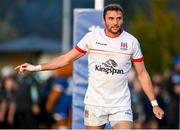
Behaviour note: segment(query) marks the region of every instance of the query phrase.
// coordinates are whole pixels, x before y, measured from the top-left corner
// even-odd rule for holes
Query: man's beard
[[[119,29],[117,31],[113,31],[113,27],[109,28],[111,29],[107,29],[107,31],[113,34],[119,34],[121,31],[121,27],[116,27]]]

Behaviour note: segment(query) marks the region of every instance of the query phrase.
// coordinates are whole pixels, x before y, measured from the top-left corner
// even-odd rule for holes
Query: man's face
[[[122,28],[123,22],[123,15],[121,11],[107,11],[106,16],[105,14],[105,19],[103,21],[106,27],[107,31],[113,34],[117,34],[119,33],[121,28]]]

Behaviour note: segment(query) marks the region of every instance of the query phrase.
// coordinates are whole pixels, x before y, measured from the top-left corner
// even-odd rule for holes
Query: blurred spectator
[[[13,66],[7,65],[8,66],[4,66],[1,70],[1,74],[3,78],[4,77],[12,76],[16,75],[14,70]]]
[[[40,121],[44,122],[46,128],[51,128],[52,125],[54,121],[53,117],[51,112],[47,112],[46,107],[46,103],[47,101],[53,86],[55,81],[58,77],[59,75],[56,73],[52,73],[52,75],[46,80],[42,86],[43,86],[42,89],[41,94],[42,92],[42,110],[41,108],[42,112],[42,120]]]
[[[10,66],[4,66],[2,70],[2,76],[3,78],[1,83],[0,94],[0,128],[14,128],[15,126],[15,122],[16,108],[16,104],[15,100],[16,96],[16,92],[18,87],[18,83],[16,82],[16,78],[14,74],[15,74],[13,68]]]
[[[143,127],[143,123],[145,120],[145,114],[143,109],[142,98],[141,100],[142,96],[142,89],[140,85],[139,80],[138,80],[135,72],[134,69],[131,69],[130,73],[129,71],[129,85],[132,96],[131,95],[132,101],[131,99],[132,103],[133,114],[134,126],[133,124],[135,130],[136,129],[142,129]]]
[[[161,73],[158,72],[154,74],[152,78],[154,91],[159,104],[163,109],[165,112],[166,113],[167,113],[167,107],[170,102],[169,101],[170,99],[168,98],[170,98],[167,91],[165,89],[164,82],[164,78]],[[162,120],[158,120],[156,119],[158,123],[159,128],[161,129],[163,128],[167,128],[167,123],[168,119],[167,115],[165,114],[164,118]]]
[[[166,87],[169,92],[171,98],[170,100],[171,104],[169,105],[168,106],[168,111],[167,115],[169,119],[168,121],[168,125],[170,129],[171,128],[177,129],[179,126],[179,103],[180,87],[180,57],[175,57],[173,61],[174,67],[171,74],[168,79],[166,85]],[[175,112],[173,115],[172,112]]]
[[[41,112],[40,105],[41,101],[40,96],[40,88],[39,79],[37,79],[37,75],[35,73],[33,74],[27,74],[19,75],[19,81],[20,85],[18,90],[17,93],[16,104],[17,102],[17,118],[16,118],[18,125],[19,128],[38,128],[38,123],[40,119],[40,117],[39,117]]]
[[[146,120],[145,125],[144,123],[145,128],[155,129],[162,128],[166,128],[167,126],[167,118],[166,114],[165,117],[161,120],[156,119],[155,116],[152,112],[152,107],[149,101],[148,102],[148,98],[144,95],[143,100],[144,104],[144,108],[146,115]],[[165,101],[164,102],[164,97],[162,97],[162,94],[164,90],[163,87],[163,78],[161,74],[157,72],[158,73],[155,73],[152,77],[152,81],[153,89],[155,93],[156,98],[160,107],[166,112],[167,109],[167,105]]]
[[[72,87],[70,78],[64,77],[60,77],[56,79],[53,85],[46,104],[46,108],[47,112],[52,113],[54,118],[55,122],[52,127],[52,128],[59,129],[67,129],[71,128],[71,115],[72,97]]]

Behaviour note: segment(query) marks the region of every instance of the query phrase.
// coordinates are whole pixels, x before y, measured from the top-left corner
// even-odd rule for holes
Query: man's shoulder
[[[126,37],[133,40],[137,40],[137,38],[128,32],[124,30],[124,33],[125,37]]]
[[[97,27],[99,28],[94,28],[90,30],[89,30],[88,34],[91,34],[96,35],[97,33],[101,33],[103,30],[104,29]]]
[[[95,38],[97,36],[101,35],[101,34],[103,30],[104,29],[98,28],[94,28],[96,29],[90,30],[90,31],[86,33],[86,35],[93,38],[94,37]]]

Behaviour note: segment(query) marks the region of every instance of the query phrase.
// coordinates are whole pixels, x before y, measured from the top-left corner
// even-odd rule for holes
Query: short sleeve
[[[86,34],[79,42],[76,46],[75,48],[76,48],[79,52],[84,53],[88,52],[88,45],[91,40],[90,35],[92,34],[90,32]]]
[[[133,48],[132,61],[135,62],[142,62],[144,59],[141,49],[140,45],[137,39],[134,39],[133,44]]]

